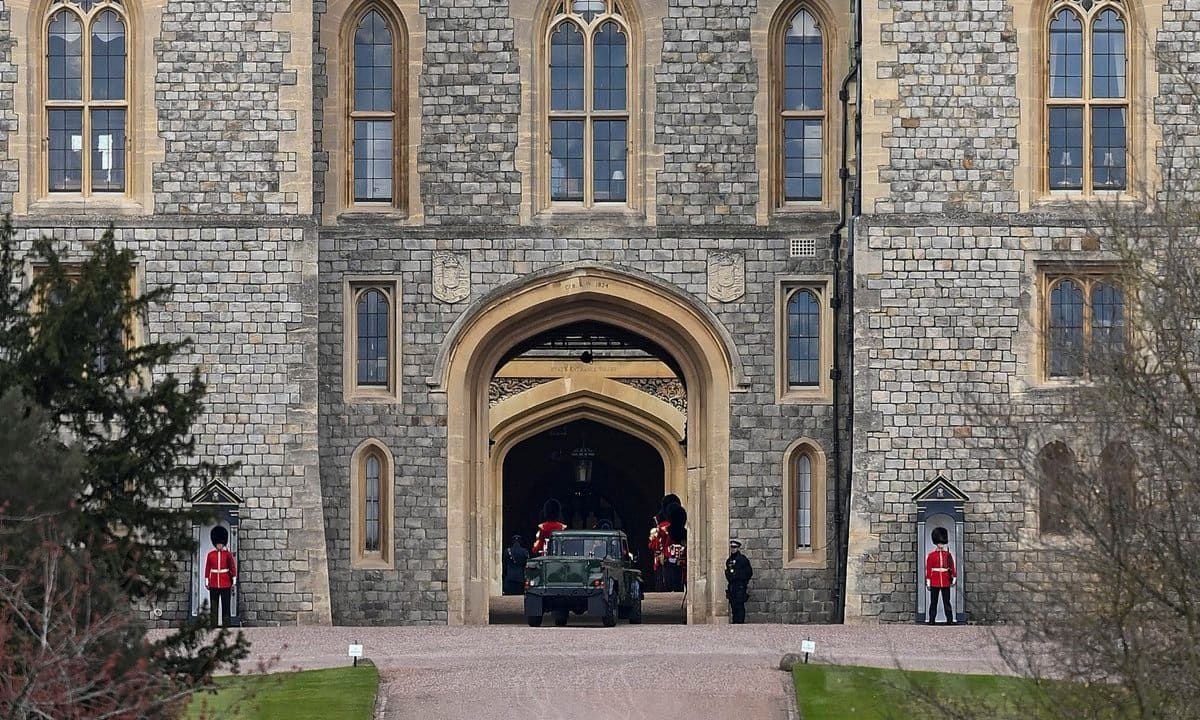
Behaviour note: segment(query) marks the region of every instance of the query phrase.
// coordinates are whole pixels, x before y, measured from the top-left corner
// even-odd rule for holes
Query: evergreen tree
[[[192,527],[208,518],[180,502],[208,481],[232,469],[196,457],[192,428],[202,414],[205,387],[197,369],[182,380],[173,373],[177,357],[188,350],[188,340],[141,342],[138,329],[152,306],[164,300],[170,288],[156,288],[142,294],[134,288],[135,256],[117,247],[111,230],[93,245],[80,264],[64,265],[51,238],[40,238],[22,249],[8,220],[0,229],[0,397],[5,399],[5,416],[44,417],[50,438],[58,438],[62,460],[77,469],[69,473],[22,448],[19,437],[0,447],[0,508],[6,505],[4,545],[10,556],[32,551],[38,541],[36,533],[21,533],[22,523],[32,517],[55,516],[57,528],[70,530],[66,548],[86,549],[88,564],[111,590],[111,604],[157,603],[180,593],[184,565],[195,551]],[[144,631],[122,635],[132,648],[149,657],[157,671],[189,687],[206,681],[220,664],[235,664],[246,655],[246,642],[223,632],[210,639],[202,624],[188,626],[151,645],[144,645]],[[27,266],[35,270],[29,282],[22,276]]]

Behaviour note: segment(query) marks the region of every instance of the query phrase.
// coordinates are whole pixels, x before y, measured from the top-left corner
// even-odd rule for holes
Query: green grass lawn
[[[897,720],[901,718],[937,716],[926,706],[917,706],[918,688],[929,688],[938,696],[995,709],[997,718],[1016,711],[1013,698],[1031,697],[1036,691],[1032,681],[1019,678],[985,675],[964,675],[927,672],[909,672],[860,667],[803,664],[795,666],[793,673],[798,702],[803,720],[816,720],[853,718],[864,720]]]
[[[200,693],[193,698],[187,709],[186,719],[211,718],[222,720],[370,720],[379,684],[378,670],[371,665],[323,670],[248,676],[224,677],[217,680],[218,690],[216,694]]]

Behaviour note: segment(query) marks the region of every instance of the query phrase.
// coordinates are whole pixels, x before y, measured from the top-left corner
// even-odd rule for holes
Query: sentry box
[[[965,503],[969,501],[968,497],[941,474],[912,497],[917,506],[916,545],[917,552],[915,586],[916,603],[915,622],[924,623],[927,618],[929,594],[925,586],[925,559],[935,546],[931,537],[934,528],[940,527],[946,529],[948,536],[948,548],[953,555],[957,572],[957,584],[951,588],[951,602],[955,615],[954,621],[959,624],[967,622],[964,601],[967,584],[967,566],[964,550],[963,536],[965,513]],[[944,611],[939,607],[938,612],[939,617]]]

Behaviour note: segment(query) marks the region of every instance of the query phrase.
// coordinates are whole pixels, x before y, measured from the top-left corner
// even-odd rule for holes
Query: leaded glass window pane
[[[551,196],[554,201],[583,201],[584,122],[584,120],[552,120],[551,124]]]
[[[1049,376],[1054,377],[1074,377],[1083,375],[1084,323],[1084,297],[1082,288],[1077,282],[1068,279],[1056,283],[1051,290],[1049,330]]]
[[[796,545],[798,549],[812,549],[812,519],[813,515],[812,478],[812,462],[808,454],[801,454],[797,462],[796,471]]]
[[[354,120],[354,198],[356,202],[391,202],[393,195],[393,119],[377,119],[375,120]]]
[[[83,141],[82,130],[83,111],[79,109],[52,109],[47,112],[48,126],[48,153],[49,189],[54,192],[79,192],[82,188]]]
[[[1124,353],[1126,333],[1124,295],[1122,291],[1114,285],[1101,283],[1093,286],[1091,300],[1092,307],[1091,332],[1092,354],[1102,366],[1118,362]]]
[[[811,291],[802,289],[794,292],[788,300],[787,309],[787,369],[788,385],[793,387],[816,386],[820,385],[820,312],[817,296]]]
[[[593,124],[594,198],[597,202],[624,201],[626,197],[626,129],[626,120],[598,121]]]
[[[802,9],[796,15],[786,33],[784,45],[784,91],[783,110],[821,110],[823,106],[822,36],[813,16]]]
[[[91,110],[91,184],[93,192],[122,192],[125,188],[125,168],[126,112],[124,108],[101,108]]]
[[[371,454],[366,458],[364,498],[365,502],[364,522],[364,552],[379,552],[381,543],[381,463],[377,455]]]
[[[1126,69],[1125,64],[1125,33],[1124,22],[1116,11],[1109,9],[1100,13],[1093,26],[1092,43],[1092,96],[1096,98],[1125,98]]]
[[[1092,112],[1092,161],[1093,167],[1092,184],[1094,189],[1101,190],[1125,189],[1126,185],[1126,109],[1122,107],[1093,107]]]
[[[572,22],[562,22],[551,36],[551,58],[550,62],[551,82],[551,111],[584,111],[584,36]]]
[[[784,123],[784,180],[786,200],[820,200],[822,196],[822,156],[823,144],[822,139],[823,123],[822,119],[786,119]]]
[[[74,13],[65,10],[59,12],[50,21],[48,31],[47,59],[48,63],[48,99],[53,100],[82,100],[82,27]]]
[[[1083,70],[1082,65],[1082,47],[1083,41],[1082,24],[1078,16],[1070,10],[1064,9],[1056,14],[1050,25],[1050,96],[1056,98],[1081,98]]]
[[[123,100],[125,96],[125,65],[126,53],[125,28],[116,12],[110,11],[103,11],[92,24],[91,51],[91,92],[93,100]]]
[[[375,289],[371,289],[362,293],[357,304],[357,385],[362,386],[386,386],[388,382],[389,358],[390,352],[389,303],[383,292]]]
[[[627,57],[625,36],[616,22],[605,22],[594,38],[594,111],[626,110],[626,99]]]
[[[1083,107],[1050,107],[1049,112],[1050,125],[1049,130],[1048,159],[1050,189],[1082,189],[1083,157]]]
[[[394,58],[391,31],[379,11],[371,10],[363,17],[356,30],[354,44],[354,110],[362,112],[389,112],[393,110],[393,76]]]

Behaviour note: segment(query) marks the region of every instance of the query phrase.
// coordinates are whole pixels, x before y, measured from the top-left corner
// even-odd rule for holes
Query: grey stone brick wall
[[[826,251],[817,259],[788,259],[788,241],[782,233],[758,232],[722,237],[660,236],[651,228],[602,230],[585,239],[569,229],[470,228],[449,238],[425,232],[391,232],[366,226],[322,230],[320,316],[320,444],[334,622],[368,624],[445,622],[446,614],[445,396],[431,392],[426,384],[441,342],[454,320],[494,289],[536,271],[578,261],[594,261],[663,278],[709,306],[736,342],[752,387],[732,397],[730,476],[730,534],[747,540],[747,552],[755,567],[755,594],[748,609],[752,618],[775,621],[826,621],[832,615],[833,559],[826,570],[783,569],[783,452],[797,437],[815,438],[829,454],[834,444],[829,406],[774,404],[775,280],[782,273],[820,274],[833,271]],[[343,275],[398,275],[403,286],[401,403],[345,402],[342,391]],[[355,570],[350,567],[349,471],[351,453],[371,436],[383,441],[395,457],[395,571]],[[471,298],[451,306],[432,298],[432,250],[449,246],[471,254]],[[721,303],[707,299],[706,254],[721,248],[745,252],[747,292],[738,302]]]
[[[758,68],[751,52],[750,26],[758,4],[755,0],[670,0],[662,29],[662,60],[655,71],[655,139],[662,147],[664,165],[657,182],[657,216],[660,223],[754,223],[759,191],[756,157],[758,138],[754,103],[757,92]]]
[[[313,102],[312,106],[313,118],[313,185],[312,192],[314,217],[321,218],[326,198],[326,174],[329,170],[330,156],[325,141],[324,125],[325,121],[324,106],[328,96],[328,61],[330,51],[336,56],[337,50],[322,47],[320,37],[323,17],[328,10],[328,0],[313,0],[313,65],[312,72]]]
[[[519,214],[521,178],[515,167],[521,95],[514,27],[507,0],[422,0],[421,9],[426,19],[426,43],[419,91],[423,133],[418,162],[426,224],[475,222],[496,223],[514,222]]]
[[[875,102],[874,108],[891,114],[892,131],[883,138],[890,160],[880,168],[879,180],[889,186],[890,195],[876,202],[875,212],[966,213],[1014,212],[1019,208],[1012,178],[1018,159],[1017,135],[1020,111],[1015,82],[1019,59],[1011,5],[1003,0],[986,0],[974,3],[921,2],[917,0],[879,0],[877,8],[892,11],[894,21],[883,25],[880,39],[885,47],[896,49],[897,61],[879,63],[879,80],[893,80],[899,84],[899,100]],[[863,3],[868,13],[872,3]]]
[[[239,539],[240,600],[244,620],[251,624],[288,624],[327,621],[329,616],[316,452],[315,338],[316,235],[310,228],[219,225],[203,228],[163,224],[117,227],[118,244],[135,252],[144,288],[175,287],[166,302],[150,310],[144,328],[147,341],[192,340],[191,349],[159,372],[186,378],[198,366],[207,385],[204,413],[194,428],[197,456],[240,465],[229,485],[244,498]],[[86,258],[89,245],[105,232],[102,227],[73,225],[22,225],[18,228],[22,248],[39,234],[57,238],[65,260]],[[185,620],[189,602],[184,595],[163,607],[165,622]],[[176,500],[185,500],[180,487]]]
[[[158,64],[154,87],[160,134],[166,142],[165,159],[152,170],[157,212],[168,214],[219,213],[261,215],[296,213],[298,201],[295,193],[281,192],[281,173],[296,171],[296,154],[280,151],[280,135],[297,130],[296,112],[280,108],[280,87],[297,84],[297,72],[282,68],[293,39],[272,27],[275,18],[292,10],[288,0],[261,1],[231,0],[217,4],[195,3],[188,0],[170,0],[163,10],[161,35],[154,40]]]
[[[11,60],[16,41],[11,31],[11,11],[7,2],[0,0],[0,213],[10,212],[12,208],[12,198],[18,187],[18,166],[17,159],[13,157],[12,140],[17,128],[17,120],[15,110],[17,69]]]
[[[1153,106],[1156,121],[1162,129],[1163,142],[1158,151],[1158,161],[1166,179],[1163,198],[1193,201],[1200,199],[1200,119],[1200,37],[1200,4],[1193,0],[1171,0],[1163,4],[1163,25],[1157,34],[1156,63],[1159,74],[1158,96]]]

